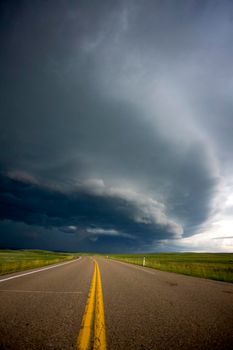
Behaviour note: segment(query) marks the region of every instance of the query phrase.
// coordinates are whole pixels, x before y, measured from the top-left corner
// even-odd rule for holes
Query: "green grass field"
[[[152,253],[148,254],[114,254],[107,256],[110,258],[133,264],[143,265],[143,259],[145,256],[145,266],[156,269],[166,271],[178,273],[205,278],[229,282],[233,283],[233,253]],[[76,258],[80,255],[91,255],[93,254],[88,254],[56,252],[41,250],[0,250],[0,275],[48,265]]]
[[[56,263],[72,259],[78,256],[77,254],[68,253],[64,253],[54,252],[42,250],[0,250],[0,275],[19,271],[34,268]]]
[[[233,253],[155,253],[151,254],[119,254],[109,255],[109,258],[116,259],[125,262],[139,265],[143,265],[143,257],[145,257],[145,266],[148,267],[160,270],[172,272],[205,278],[229,282],[233,283]]]

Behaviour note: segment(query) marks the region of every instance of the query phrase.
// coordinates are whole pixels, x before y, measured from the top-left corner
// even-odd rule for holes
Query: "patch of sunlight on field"
[[[133,264],[143,265],[143,259],[145,256],[145,266],[148,267],[160,270],[200,277],[229,282],[233,283],[233,253],[155,253],[153,254],[127,254],[109,255],[110,258]]]
[[[75,253],[53,252],[42,250],[0,250],[0,275],[24,270],[48,265],[53,264],[64,261],[70,260],[76,258],[78,255]]]

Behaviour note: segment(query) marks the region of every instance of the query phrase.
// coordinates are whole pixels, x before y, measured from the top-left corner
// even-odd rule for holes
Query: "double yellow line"
[[[100,271],[98,264],[94,259],[94,271],[86,305],[85,310],[82,321],[80,332],[77,341],[77,350],[88,350],[92,349],[97,350],[107,350],[106,341],[105,320],[104,311],[104,307],[102,287]]]

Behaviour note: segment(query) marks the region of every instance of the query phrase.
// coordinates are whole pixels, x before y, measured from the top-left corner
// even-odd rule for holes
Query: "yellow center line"
[[[100,272],[99,267],[97,262],[96,261],[97,273],[97,283],[96,296],[95,317],[94,339],[94,350],[106,350],[106,337],[105,324],[104,305],[103,298],[102,285]]]
[[[93,259],[94,263],[94,271],[91,284],[83,317],[81,327],[77,341],[77,350],[92,350],[90,349],[99,350],[107,350],[106,341],[105,320],[104,311],[104,307],[102,287],[101,276],[99,267],[97,261]]]
[[[96,277],[97,273],[96,264],[94,266],[94,272],[88,296],[84,314],[83,317],[80,332],[77,341],[77,349],[80,350],[86,350],[90,349],[91,345],[91,340],[93,324],[94,316],[95,297],[96,289]]]

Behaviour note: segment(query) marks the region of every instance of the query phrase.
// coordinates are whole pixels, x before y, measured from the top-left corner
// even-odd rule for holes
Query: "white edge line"
[[[216,284],[222,285],[222,286],[227,284],[232,286],[232,284],[233,283],[219,280],[214,280],[197,276],[181,274],[182,273],[168,271],[162,270],[157,269],[146,266],[144,267],[140,265],[134,264],[127,262],[120,261],[115,259],[109,258],[108,259],[104,258],[105,260],[110,261],[129,266],[138,270],[143,271],[149,274],[156,276],[157,272],[160,273],[160,272],[168,274],[173,277],[180,277],[186,280],[191,279],[199,280],[201,282],[207,283],[207,282],[215,285]]]
[[[43,271],[58,267],[71,263],[76,262],[82,258],[80,256],[79,258],[74,260],[62,263],[57,264],[55,265],[49,266],[28,272],[24,273],[14,276],[9,277],[2,279],[0,279],[0,283],[6,281],[17,278],[32,274]]]

